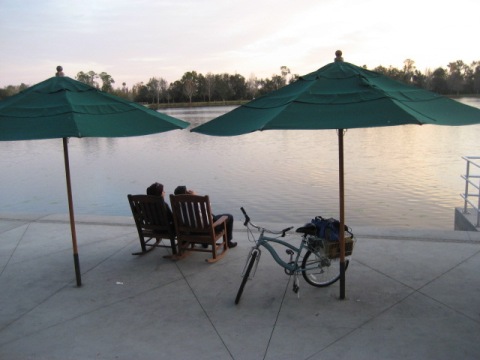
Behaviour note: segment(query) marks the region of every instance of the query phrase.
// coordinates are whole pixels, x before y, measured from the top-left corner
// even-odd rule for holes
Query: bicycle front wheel
[[[236,296],[235,300],[235,304],[238,304],[240,300],[242,294],[246,283],[249,279],[250,273],[254,265],[256,259],[258,255],[258,251],[253,251],[252,253],[244,274],[243,277],[241,284]]]
[[[305,255],[302,264],[302,274],[307,283],[313,286],[320,287],[326,287],[338,281],[340,277],[340,258],[332,259],[328,259],[320,253],[308,251]],[[349,261],[346,259],[345,269],[347,269]]]

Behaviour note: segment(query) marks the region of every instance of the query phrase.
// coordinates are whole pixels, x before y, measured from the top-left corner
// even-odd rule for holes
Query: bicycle
[[[249,217],[243,207],[240,208],[246,218],[244,224],[247,228],[249,240],[255,243],[250,251],[242,273],[242,281],[235,299],[235,304],[238,304],[247,281],[255,276],[261,254],[261,247],[265,248],[271,254],[273,258],[284,270],[287,275],[294,275],[293,289],[294,293],[298,293],[299,289],[298,275],[301,273],[306,282],[311,285],[317,287],[325,287],[331,285],[340,279],[340,272],[338,246],[338,242],[333,242],[320,238],[316,236],[316,228],[314,224],[307,224],[296,229],[296,232],[302,234],[300,245],[297,247],[279,238],[283,237],[294,227],[289,227],[279,231],[273,231],[252,223]],[[270,243],[278,244],[287,248],[285,253],[290,256],[288,262],[282,259]],[[354,237],[352,232],[348,230],[348,236],[351,246],[346,254],[351,255],[353,248]],[[261,233],[256,240],[252,228],[256,229]],[[348,267],[349,259],[345,259],[345,271]],[[279,236],[274,237],[266,236],[265,233]],[[250,276],[253,268],[253,273],[251,277]]]

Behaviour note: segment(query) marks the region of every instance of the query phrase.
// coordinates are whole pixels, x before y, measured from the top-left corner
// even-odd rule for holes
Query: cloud
[[[86,0],[69,2],[53,0],[35,1],[1,0],[0,5],[0,45],[2,52],[0,59],[0,86],[22,83],[33,84],[53,75],[56,65],[63,65],[67,74],[73,77],[80,71],[107,72],[118,81],[136,82],[145,81],[154,76],[176,81],[187,71],[239,73],[246,77],[253,73],[259,77],[268,77],[280,71],[280,66],[286,65],[295,73],[303,75],[317,69],[333,60],[335,50],[342,49],[346,61],[372,68],[379,65],[401,67],[405,58],[413,59],[420,70],[430,67],[446,66],[449,62],[461,59],[467,62],[480,59],[480,49],[476,48],[477,21],[476,16],[480,11],[480,3],[472,0],[457,0],[454,7],[445,7],[439,2],[406,0],[387,4],[379,0],[327,0],[267,1],[245,0],[241,2],[229,2],[217,0],[136,1],[118,0]]]

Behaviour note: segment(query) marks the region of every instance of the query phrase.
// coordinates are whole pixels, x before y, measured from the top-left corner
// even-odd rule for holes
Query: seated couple
[[[237,246],[237,242],[232,242],[233,234],[233,216],[230,214],[220,214],[218,215],[213,215],[213,220],[214,222],[222,216],[227,216],[226,226],[227,228],[227,233],[228,247],[232,248]],[[165,199],[165,195],[164,186],[161,184],[156,182],[147,188],[147,195],[161,196]],[[178,186],[173,193],[176,195],[188,194],[191,195],[197,195],[194,191],[186,188],[186,186]],[[165,202],[166,207],[169,221],[173,224],[173,215],[169,205]]]

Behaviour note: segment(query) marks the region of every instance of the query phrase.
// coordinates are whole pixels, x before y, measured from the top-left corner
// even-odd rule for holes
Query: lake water
[[[336,130],[302,131],[267,131],[232,137],[210,137],[183,129],[160,134],[128,138],[72,138],[69,142],[70,160],[75,214],[131,215],[126,194],[144,193],[147,186],[156,181],[164,184],[168,195],[178,185],[186,185],[199,193],[210,195],[214,213],[229,212],[238,220],[243,219],[239,207],[245,207],[255,222],[280,222],[295,225],[307,222],[316,215],[338,217],[338,148]],[[409,125],[405,126],[348,130],[345,136],[345,188],[346,222],[349,226],[366,225],[386,227],[453,229],[454,208],[464,205],[460,195],[465,189],[460,175],[465,173],[466,162],[460,157],[480,155],[480,125],[455,127]],[[11,142],[1,142],[0,213],[68,213],[62,139]],[[234,107],[214,107],[210,108],[172,109],[163,112],[198,125],[228,111]],[[464,98],[458,100],[480,108],[480,99]]]

